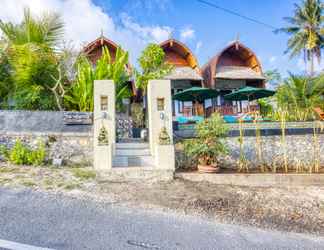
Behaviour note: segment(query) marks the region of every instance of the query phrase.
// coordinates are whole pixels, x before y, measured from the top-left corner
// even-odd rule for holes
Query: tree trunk
[[[310,76],[312,77],[314,74],[314,54],[315,53],[311,52],[310,63]]]

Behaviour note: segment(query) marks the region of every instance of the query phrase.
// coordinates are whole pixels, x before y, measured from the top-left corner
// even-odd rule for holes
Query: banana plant
[[[128,52],[123,51],[121,48],[117,48],[115,60],[112,59],[107,47],[103,47],[102,55],[96,63],[96,68],[92,67],[91,63],[84,57],[80,59],[77,65],[77,75],[75,83],[72,86],[65,97],[66,105],[74,110],[83,111],[93,111],[93,84],[94,80],[102,80],[106,79],[113,80],[116,85],[116,97],[117,109],[121,107],[123,98],[131,97],[131,91],[128,84],[129,76],[126,70],[126,68],[128,61]]]

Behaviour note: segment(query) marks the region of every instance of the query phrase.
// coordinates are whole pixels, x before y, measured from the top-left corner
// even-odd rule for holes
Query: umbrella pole
[[[248,111],[250,114],[250,95],[248,95]]]

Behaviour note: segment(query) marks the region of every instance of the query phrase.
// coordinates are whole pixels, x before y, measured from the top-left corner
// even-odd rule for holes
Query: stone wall
[[[40,141],[44,142],[48,153],[47,157],[50,162],[54,161],[59,162],[62,160],[62,164],[69,165],[74,165],[91,166],[93,159],[93,150],[92,133],[39,133],[31,132],[33,133],[24,132],[16,133],[10,132],[8,133],[0,133],[0,145],[5,145],[8,147],[12,147],[17,140],[21,141],[26,145],[28,145],[33,148],[37,146]]]
[[[63,112],[31,111],[0,111],[0,145],[5,145],[11,148],[17,139],[34,148],[40,140],[44,142],[48,151],[48,159],[51,161],[55,159],[62,159],[64,164],[75,165],[92,165],[93,154],[92,131],[92,125],[69,125],[64,121],[65,113]]]
[[[63,159],[64,163],[72,165],[78,164],[87,165],[92,165],[93,159],[93,150],[92,125],[65,125],[63,112],[39,112],[17,111],[0,111],[0,145],[12,146],[18,138],[30,146],[35,146],[39,140],[44,141],[48,147],[49,155],[49,160],[58,159]],[[288,160],[293,164],[299,161],[309,164],[313,162],[314,158],[314,141],[311,123],[302,125],[301,131],[295,134],[291,133],[286,136]],[[282,158],[281,136],[276,133],[266,133],[261,137],[262,147],[262,154],[264,161],[269,164]],[[236,132],[226,139],[231,152],[224,162],[231,167],[239,158],[239,143]],[[256,137],[251,135],[244,137],[244,150],[246,158],[256,165]],[[324,166],[324,135],[322,131],[318,136],[318,144],[320,148],[320,164]],[[178,151],[176,159],[178,166],[184,163],[183,158]],[[296,125],[290,123],[289,127]]]
[[[319,154],[321,165],[324,166],[324,134],[319,134],[317,138],[317,145],[315,145],[314,140],[313,134],[306,134],[302,135],[286,135],[286,147],[288,159],[290,165],[295,165],[299,163],[304,164],[308,166],[314,162],[314,152],[317,152],[314,148],[318,147],[320,151]],[[278,165],[282,164],[284,150],[281,141],[281,136],[273,135],[275,136],[261,136],[261,148],[263,163],[269,165],[275,163]],[[256,137],[252,136],[245,136],[244,139],[244,154],[247,159],[251,164],[252,166],[258,164],[256,152]],[[227,159],[228,164],[233,163],[239,160],[240,152],[239,137],[227,137],[227,143],[230,149],[230,155]]]

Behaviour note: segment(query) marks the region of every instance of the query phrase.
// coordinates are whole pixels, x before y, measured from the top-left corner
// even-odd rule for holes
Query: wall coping
[[[51,135],[56,136],[75,137],[86,137],[93,136],[93,133],[91,132],[61,132],[47,131],[43,132],[27,131],[18,132],[16,131],[4,131],[6,132],[0,131],[0,136],[41,136],[49,136]]]
[[[312,173],[314,174],[300,173],[290,173],[286,174],[278,173],[264,173],[266,174],[258,173],[225,173],[209,174],[205,174],[194,172],[189,173],[183,172],[176,173],[176,177],[186,180],[197,182],[206,181],[214,184],[223,185],[248,186],[255,187],[279,187],[302,186],[312,186],[316,185],[320,186],[324,186],[324,174],[320,174]]]

